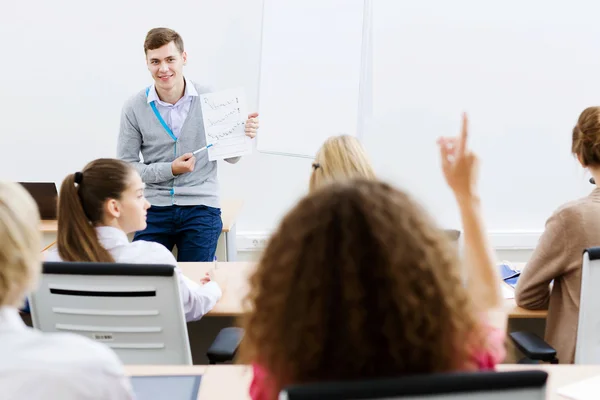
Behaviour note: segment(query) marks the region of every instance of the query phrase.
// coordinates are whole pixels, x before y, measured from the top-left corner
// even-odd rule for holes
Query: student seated
[[[28,327],[23,322],[18,311],[27,292],[35,290],[41,270],[41,235],[39,229],[40,219],[36,203],[20,185],[14,183],[0,182],[0,391],[2,399],[59,399],[63,400],[76,399],[121,400],[133,398],[131,388],[118,357],[106,346],[79,335],[64,333],[46,334]]]
[[[442,138],[440,142],[445,176],[458,201],[464,227],[466,253],[465,278],[456,252],[448,237],[410,196],[384,183],[362,179],[330,184],[310,194],[286,215],[271,239],[250,281],[248,313],[243,320],[245,335],[241,350],[241,362],[252,363],[254,374],[249,393],[253,399],[276,399],[279,391],[287,385],[322,381],[363,380],[423,373],[491,369],[503,359],[506,323],[499,275],[486,239],[476,189],[476,158],[465,146],[466,128],[460,138]]]
[[[194,282],[183,275],[173,254],[159,243],[144,241],[129,242],[127,234],[146,229],[146,210],[151,206],[144,196],[144,185],[137,171],[128,163],[115,159],[99,159],[89,163],[82,171],[67,176],[61,186],[59,195],[57,245],[47,253],[46,261],[112,262],[127,263],[162,264],[174,265],[178,277],[183,308],[187,321],[197,320],[213,308],[222,295],[221,289],[207,274],[199,284]]]
[[[328,138],[317,152],[315,159],[312,165],[313,169],[310,180],[309,189],[313,191],[328,183],[350,178],[356,178],[375,179],[375,174],[365,151],[359,140],[355,137],[347,135],[340,135]]]
[[[583,250],[590,247],[600,246],[600,189],[596,187],[588,196],[567,203],[558,208],[548,219],[543,233],[533,254],[520,275],[516,288],[515,297],[517,305],[532,310],[547,309],[548,313],[544,340],[556,349],[559,363],[574,363],[580,300],[581,274]],[[600,107],[589,107],[582,112],[573,130],[571,150],[581,165],[589,171],[597,183],[600,183]],[[551,290],[550,281],[555,281]]]

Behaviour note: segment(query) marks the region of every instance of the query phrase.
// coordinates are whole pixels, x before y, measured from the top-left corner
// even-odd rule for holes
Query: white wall
[[[262,0],[148,0],[108,1],[92,3],[75,0],[5,2],[0,15],[0,35],[4,37],[3,52],[6,56],[0,106],[0,174],[3,179],[61,181],[66,174],[78,170],[92,158],[114,156],[121,106],[127,97],[152,82],[145,68],[142,45],[145,33],[153,26],[171,26],[183,35],[189,55],[186,75],[196,81],[212,84],[220,88],[242,86],[246,88],[250,110],[257,109],[262,7]],[[568,132],[579,110],[595,91],[576,79],[572,89],[563,78],[561,92],[545,91],[536,97],[527,91],[531,105],[540,97],[548,111],[539,106],[533,114],[525,101],[510,106],[509,100],[519,96],[519,87],[512,85],[505,102],[478,103],[479,97],[465,102],[480,114],[474,117],[474,130],[487,134],[474,139],[475,145],[485,152],[482,183],[487,214],[493,222],[493,239],[498,249],[533,248],[547,215],[564,200],[587,189],[583,172],[570,172],[558,178],[580,177],[564,191],[553,186],[558,176],[544,172],[554,159],[569,164]],[[438,172],[434,146],[414,148],[408,145],[414,125],[397,124],[394,116],[411,117],[410,123],[424,121],[428,136],[442,133],[434,130],[442,126],[446,135],[454,132],[454,105],[434,120],[405,108],[397,115],[389,100],[390,93],[410,93],[401,85],[413,82],[412,91],[420,87],[414,82],[427,82],[427,73],[436,78],[435,82],[452,81],[453,76],[441,74],[432,58],[425,64],[412,63],[411,54],[391,53],[388,60],[380,58],[374,69],[380,88],[388,84],[387,99],[374,99],[375,105],[385,104],[373,126],[379,129],[379,137],[371,136],[365,141],[378,170],[385,177],[412,188],[438,214],[440,201],[451,201]],[[264,238],[290,206],[306,191],[312,160],[255,153],[235,165],[221,164],[219,172],[223,197],[244,199],[245,206],[238,222],[239,246],[242,250],[252,248],[251,238]],[[542,66],[546,62],[562,62],[556,69],[577,72],[573,59],[578,59],[586,68],[580,68],[586,75],[600,65],[594,52],[580,44],[573,50],[570,43],[557,41],[566,58],[536,59],[534,52],[524,53],[527,57],[512,63],[514,74],[537,72],[530,65]],[[552,38],[564,29],[585,37],[596,24],[572,24],[571,18],[555,30],[544,18],[519,23],[517,31],[525,36],[530,23],[539,23]],[[409,64],[411,74],[422,73],[421,77],[381,76],[383,62],[401,71]],[[436,35],[410,38],[410,49],[436,48]],[[535,216],[522,225],[512,212],[527,216],[523,204],[529,195]],[[298,119],[289,122],[309,130],[317,123],[298,109]],[[456,225],[456,215],[451,205],[440,215],[443,225]],[[443,35],[444,19],[451,15],[440,12],[427,15],[437,18],[431,27]],[[510,55],[484,48],[485,62]],[[473,6],[476,2],[461,1],[461,8],[452,4],[456,15],[461,9],[482,12]],[[479,74],[479,78],[491,79],[497,89],[503,86],[494,75]],[[556,124],[547,119],[563,108],[570,114],[559,116]],[[554,6],[547,18],[559,18],[562,11]],[[511,175],[498,173],[508,166],[518,179],[518,186]],[[402,159],[422,166],[408,170]],[[397,4],[400,10],[409,3],[387,0],[387,4]],[[584,100],[566,105],[568,100],[578,96]],[[463,15],[459,21],[473,22],[474,18]],[[534,133],[521,140],[514,134]],[[540,143],[549,143],[548,151],[540,147]],[[547,199],[540,208],[534,202]],[[422,102],[427,96],[412,98]],[[396,27],[399,21],[390,13]],[[579,17],[592,18],[592,12]],[[543,75],[550,83],[553,76]]]
[[[262,11],[262,0],[172,0],[168,2],[153,0],[108,1],[92,3],[75,0],[60,0],[53,2],[36,0],[28,2],[5,2],[0,13],[0,35],[8,40],[3,40],[4,76],[0,99],[0,117],[2,121],[0,140],[0,176],[4,179],[61,182],[65,175],[79,170],[93,158],[115,156],[120,113],[123,102],[134,93],[152,82],[144,62],[143,41],[147,30],[158,25],[170,27],[182,33],[189,56],[185,74],[193,80],[215,85],[218,89],[243,85],[247,90],[249,111],[257,109]],[[280,216],[305,190],[311,168],[311,160],[254,153],[235,165],[221,164],[219,172],[223,197],[245,199],[245,207],[239,221],[239,231],[267,231],[275,225]],[[289,122],[310,129],[311,123],[299,110],[297,120]]]

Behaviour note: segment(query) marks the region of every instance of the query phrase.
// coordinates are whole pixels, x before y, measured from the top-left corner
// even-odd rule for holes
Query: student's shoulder
[[[591,202],[589,197],[583,197],[573,200],[569,201],[563,204],[556,209],[552,214],[551,218],[555,218],[559,219],[564,222],[569,223],[576,223],[577,219],[582,216],[582,213],[590,207],[599,207],[592,202]]]
[[[103,344],[86,337],[77,334],[69,333],[40,333],[38,338],[30,350],[35,351],[36,346],[43,347],[43,349],[39,349],[38,354],[45,354],[48,362],[52,362],[54,368],[60,368],[79,371],[95,372],[99,372],[115,376],[123,375],[123,368],[122,364],[116,355],[110,348]],[[48,354],[48,351],[55,353],[55,356]]]

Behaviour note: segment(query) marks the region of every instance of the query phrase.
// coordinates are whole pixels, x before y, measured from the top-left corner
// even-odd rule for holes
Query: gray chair
[[[104,344],[114,350],[124,364],[188,364],[192,364],[192,360],[185,318],[180,297],[178,280],[173,265],[72,262],[48,262],[43,264],[43,271],[39,287],[29,298],[33,327],[46,332],[69,332],[82,335]],[[211,363],[233,360],[244,331],[237,328],[226,328],[220,332],[207,354]]]
[[[600,247],[594,247],[583,250],[579,319],[576,340],[575,364],[600,364],[600,345],[597,339],[599,334],[598,327],[600,327],[600,291],[596,288],[600,287]],[[556,357],[556,351],[542,339],[530,332],[511,332],[509,335],[515,346],[527,357],[520,362],[527,363],[547,362],[556,364],[560,361]]]

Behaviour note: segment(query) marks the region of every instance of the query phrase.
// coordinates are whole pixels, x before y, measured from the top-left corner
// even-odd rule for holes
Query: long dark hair
[[[117,159],[97,159],[87,164],[82,171],[67,176],[61,185],[58,206],[58,227],[57,244],[60,257],[65,261],[114,262],[113,257],[99,242],[94,226],[101,222],[103,217],[103,205],[107,199],[120,199],[122,194],[126,190],[129,177],[134,168],[129,164]]]

